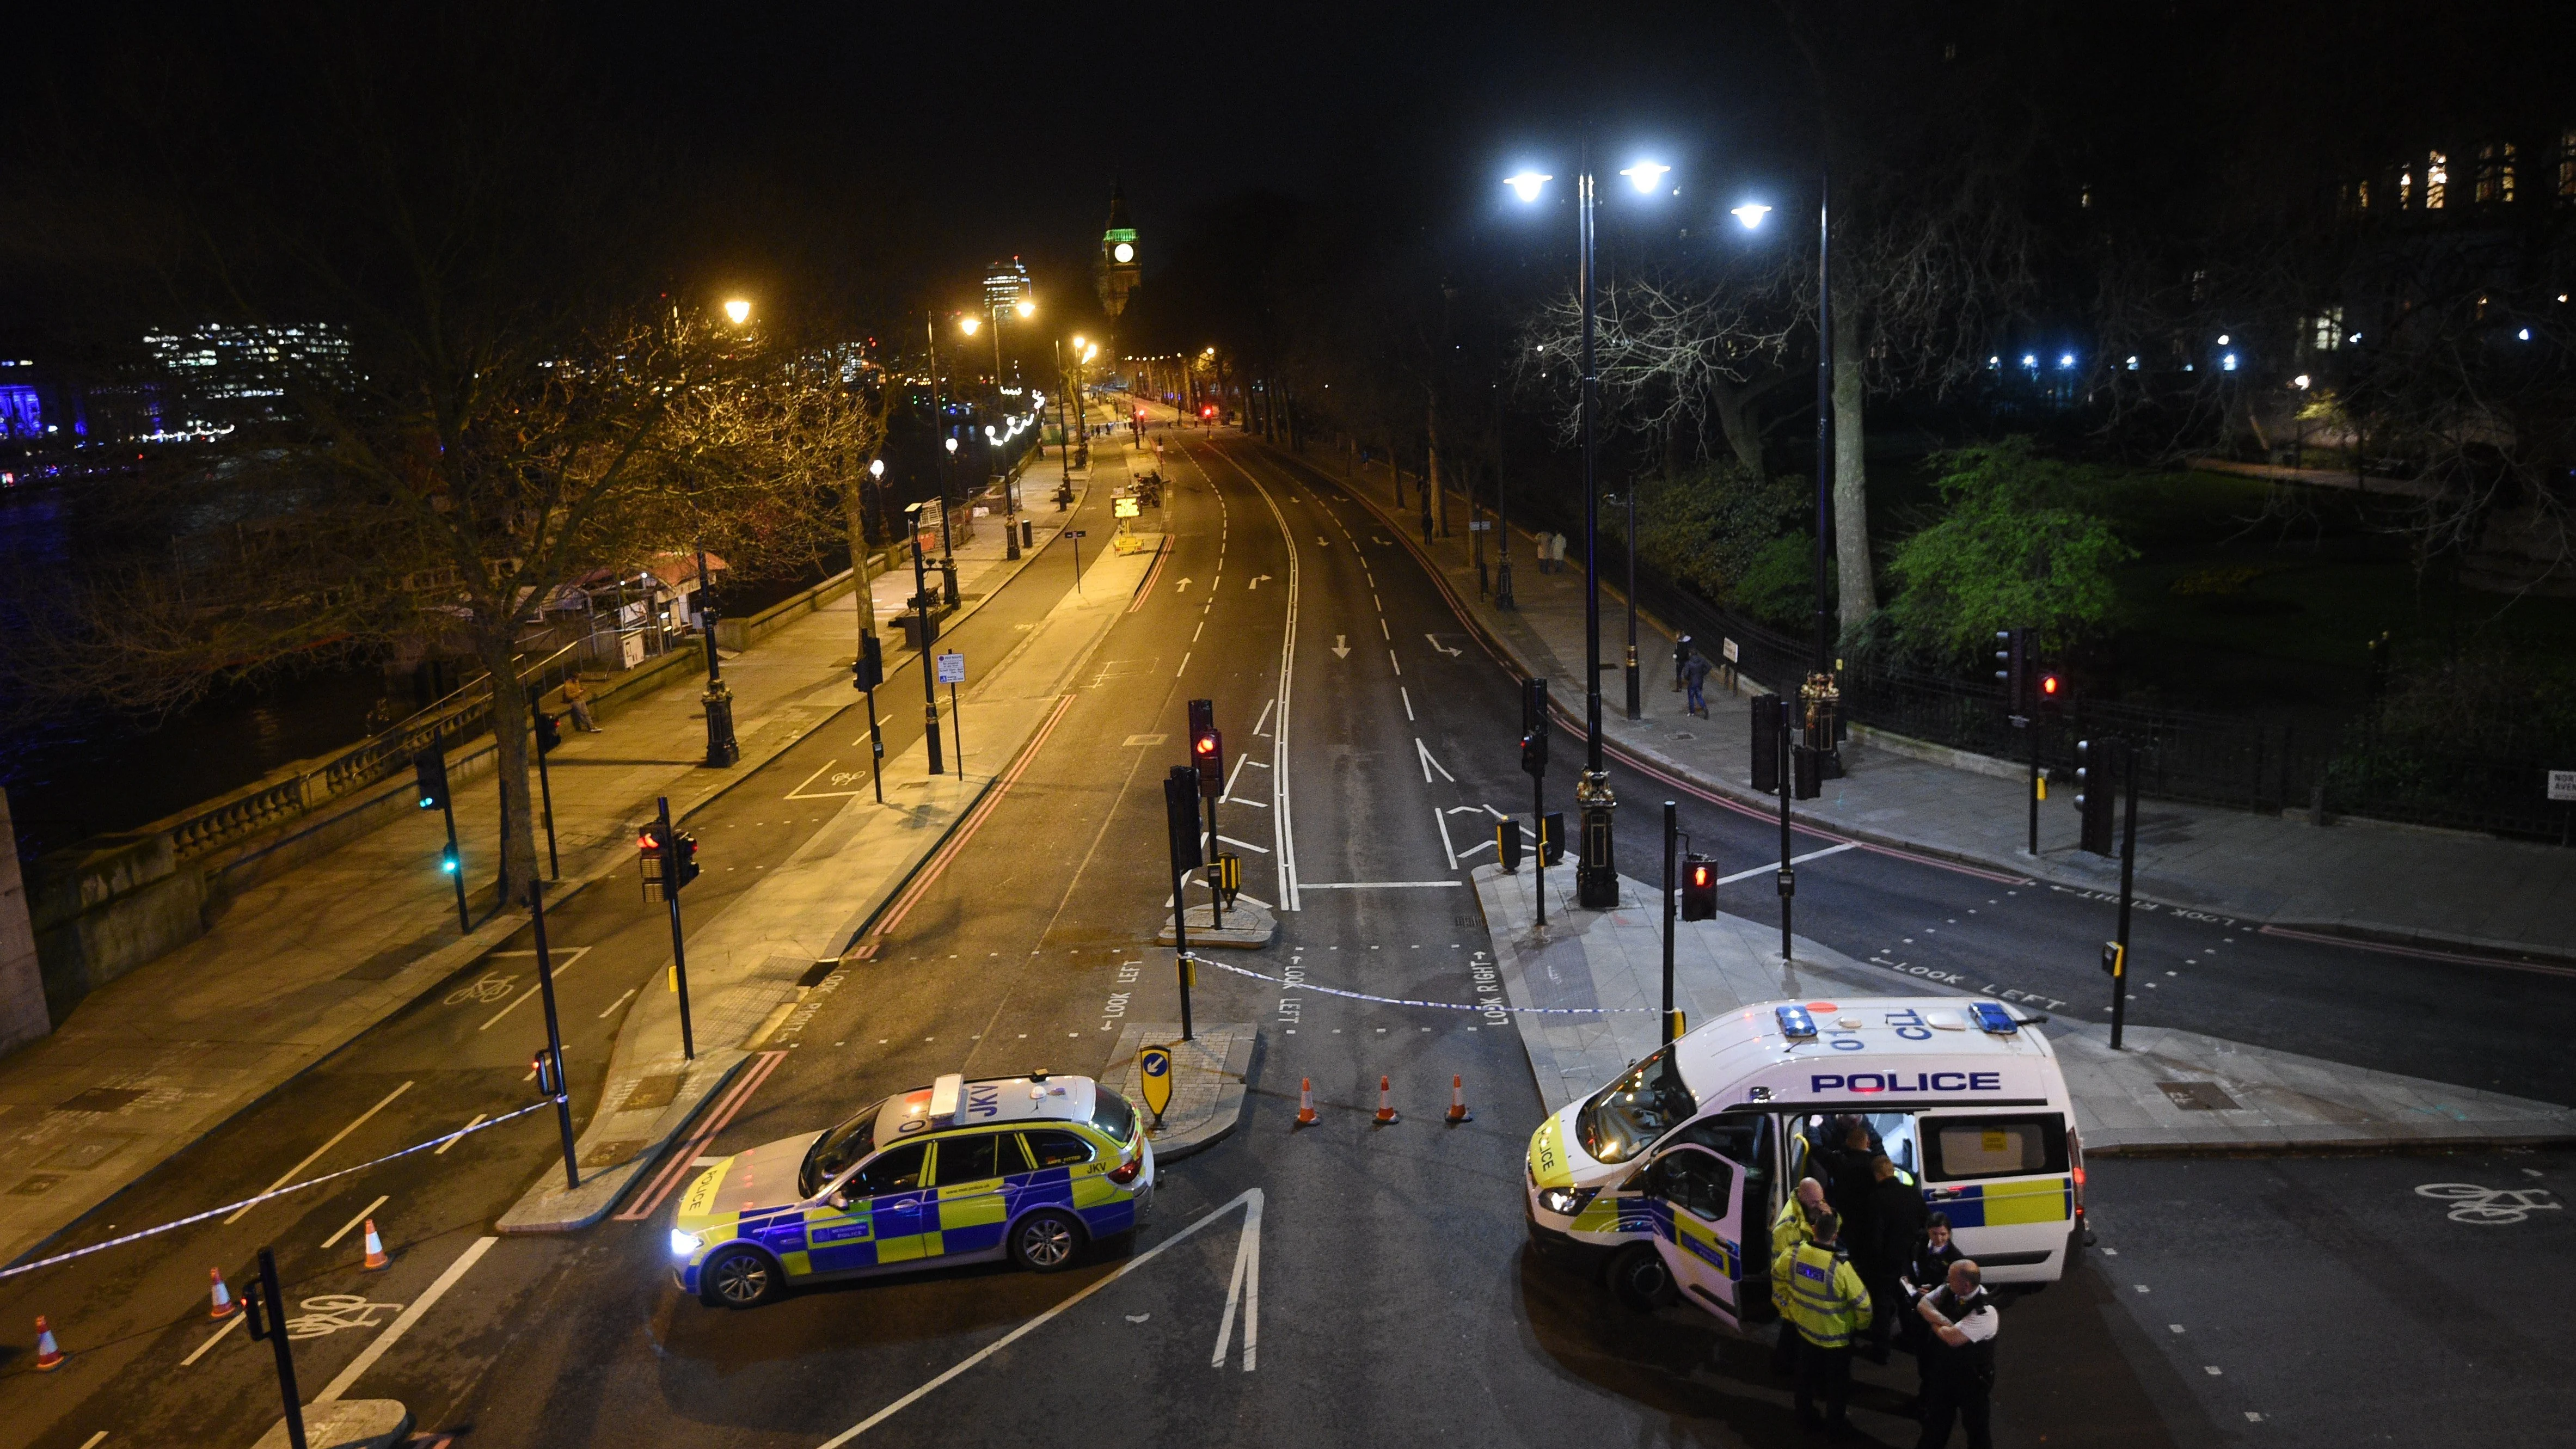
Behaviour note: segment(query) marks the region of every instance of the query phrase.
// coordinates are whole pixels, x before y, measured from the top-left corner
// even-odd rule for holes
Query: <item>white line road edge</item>
[[[327,1250],[336,1246],[338,1242],[358,1227],[389,1200],[389,1195],[381,1195],[352,1218],[321,1244],[322,1249]]]
[[[1457,854],[1446,828],[1445,814],[1436,806],[1432,809],[1449,867],[1454,871],[1457,867]]]
[[[407,1080],[265,1188],[257,1197],[262,1198],[292,1180],[299,1173],[404,1093],[414,1082]],[[231,1225],[258,1204],[256,1198],[223,1219],[224,1225]]]
[[[1466,883],[1456,880],[1430,880],[1426,881],[1396,881],[1317,883],[1301,883],[1301,889],[1316,890],[1344,890],[1434,888],[1460,888]]]
[[[1273,760],[1274,840],[1278,854],[1279,910],[1291,912],[1301,909],[1301,891],[1294,848],[1292,811],[1289,781],[1289,723],[1293,692],[1295,644],[1300,592],[1300,558],[1295,539],[1276,501],[1258,479],[1219,449],[1209,450],[1253,486],[1273,516],[1288,557],[1288,573],[1278,689],[1275,698],[1277,717]]]
[[[586,946],[551,954],[551,970],[557,980],[593,948]],[[542,991],[542,984],[533,985],[502,1008],[478,1027],[478,1032],[489,1030],[518,1006]],[[534,950],[489,953],[494,956],[535,956]]]
[[[497,1237],[487,1235],[476,1239],[413,1303],[403,1310],[312,1402],[327,1403],[337,1401],[376,1360],[416,1324],[465,1273],[498,1242]]]
[[[1242,1371],[1249,1373],[1256,1370],[1257,1344],[1260,1230],[1264,1203],[1256,1191],[1249,1202],[1230,1281],[1224,1317],[1211,1360],[1211,1367],[1223,1369],[1240,1302],[1243,1312]]]
[[[1858,848],[1857,842],[1845,842],[1826,848],[1792,857],[1788,863],[1792,865],[1806,862]],[[1724,885],[1775,872],[1780,868],[1777,864],[1766,864],[1762,866],[1719,878],[1717,884]]]
[[[1263,1200],[1263,1190],[1253,1187],[1209,1212],[1168,1239],[1135,1256],[1115,1271],[1029,1321],[821,1445],[817,1449],[839,1449],[985,1360],[1133,1272],[1239,1206],[1247,1206],[1247,1234],[1251,1231]],[[1250,1370],[1254,1329],[1247,1317],[1246,1368]],[[1257,1309],[1257,1264],[1250,1281]]]

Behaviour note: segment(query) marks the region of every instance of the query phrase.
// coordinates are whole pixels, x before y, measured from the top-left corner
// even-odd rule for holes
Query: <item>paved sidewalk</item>
[[[2058,1051],[2088,1153],[2124,1155],[2490,1146],[2576,1140],[2576,1110],[2246,1046],[2188,1032],[2132,1028],[2121,1051],[2110,1050],[2107,1026],[2058,1018],[2037,1027]],[[1516,1015],[1537,1084],[1550,1112],[1599,1088],[1659,1044],[1662,936],[1659,897],[1641,882],[1622,878],[1622,898],[1640,905],[1597,912],[1575,906],[1571,869],[1548,872],[1549,925],[1539,929],[1533,919],[1535,870],[1508,875],[1489,864],[1473,872],[1507,998],[1516,1007],[1599,1006],[1603,1013]],[[1965,994],[1856,960],[1799,937],[1791,961],[1781,960],[1776,927],[1721,913],[1714,921],[1675,923],[1675,1000],[1691,1024],[1702,1024],[1754,1002],[1828,995],[1912,996]]]
[[[2290,928],[2340,930],[2436,944],[2562,957],[2576,952],[2576,850],[2452,831],[2347,819],[2320,830],[2297,815],[2275,817],[2148,799],[2141,807],[2137,889],[2147,898]],[[1845,751],[1850,773],[1792,812],[1800,822],[1823,830],[2087,889],[2117,889],[2117,862],[2076,851],[2077,816],[2055,798],[2041,808],[2040,857],[2027,855],[2027,776],[2009,765],[1858,730]],[[1389,474],[1378,466],[1344,477],[1344,455],[1323,452],[1305,458],[1382,513],[1393,534],[1426,558],[1469,620],[1525,675],[1543,675],[1578,729],[1582,710],[1583,578],[1578,561],[1558,575],[1538,572],[1533,540],[1518,531],[1512,541],[1516,609],[1505,611],[1480,595],[1461,501],[1449,501],[1454,537],[1422,545],[1417,508],[1393,511]],[[1776,809],[1776,798],[1749,790],[1750,685],[1731,698],[1711,686],[1710,719],[1691,720],[1670,688],[1671,632],[1650,618],[1640,618],[1645,720],[1620,719],[1616,672],[1604,676],[1611,692],[1605,739],[1641,761],[1748,804]],[[1604,581],[1604,659],[1614,659],[1624,634],[1623,601]],[[1703,652],[1718,660],[1720,640],[1701,640]]]
[[[1097,1079],[1135,1106],[1146,1121],[1146,1131],[1156,1153],[1157,1169],[1202,1150],[1231,1134],[1240,1123],[1259,1032],[1256,1024],[1193,1022],[1193,1036],[1184,1042],[1178,1021],[1127,1023]],[[1163,1119],[1152,1119],[1140,1087],[1139,1051],[1148,1044],[1168,1045],[1172,1052],[1172,1095]]]
[[[205,936],[90,993],[52,1036],[0,1061],[0,1262],[22,1257],[134,1179],[495,947],[525,924],[525,909],[500,910],[460,936],[451,886],[431,865],[445,836],[435,818],[402,819],[243,892]],[[691,672],[606,714],[600,734],[571,733],[548,759],[562,869],[553,902],[631,865],[633,827],[668,793],[677,818],[704,804],[860,699],[848,683],[858,624],[854,591],[723,661],[743,757],[729,770],[703,768],[702,674]],[[486,876],[497,851],[497,818],[489,773],[458,781],[460,848],[469,873]],[[996,525],[957,549],[962,597],[979,602],[1015,573]],[[889,674],[913,657],[886,622],[912,590],[909,570],[875,580]],[[1124,482],[1124,448],[1095,447],[1093,473],[1105,482]],[[1047,501],[1033,519],[1041,548],[1066,518]],[[1052,454],[1024,482],[1051,490],[1059,468]],[[491,748],[471,740],[450,755],[452,766]]]

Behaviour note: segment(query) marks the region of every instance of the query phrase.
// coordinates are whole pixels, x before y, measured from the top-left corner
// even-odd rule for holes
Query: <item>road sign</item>
[[[1138,1058],[1140,1090],[1146,1105],[1159,1124],[1170,1102],[1173,1082],[1173,1064],[1172,1051],[1168,1046],[1148,1045],[1140,1050]]]
[[[1737,642],[1730,638],[1722,640],[1722,653],[1725,660],[1730,664],[1740,664],[1739,646]]]
[[[1114,499],[1113,516],[1123,520],[1141,517],[1141,502],[1135,498],[1130,497]]]
[[[936,682],[944,684],[962,684],[965,680],[965,663],[962,653],[950,652],[936,655]]]
[[[1065,531],[1066,536],[1077,539],[1083,538],[1087,536],[1087,530],[1074,529]]]
[[[2548,771],[2548,799],[2554,802],[2576,802],[2576,770],[2553,770]]]

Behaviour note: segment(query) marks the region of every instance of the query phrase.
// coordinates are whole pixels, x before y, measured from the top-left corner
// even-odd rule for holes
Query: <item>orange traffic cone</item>
[[[1318,1119],[1313,1103],[1311,1078],[1302,1078],[1301,1083],[1301,1103],[1294,1124],[1299,1127],[1314,1125]]]
[[[1472,1115],[1464,1103],[1462,1074],[1453,1074],[1453,1086],[1452,1101],[1445,1120],[1452,1126],[1472,1120]]]
[[[1391,1125],[1397,1122],[1398,1118],[1396,1111],[1392,1108],[1390,1098],[1390,1082],[1387,1076],[1381,1075],[1381,1102],[1374,1119],[1378,1125]]]
[[[210,1269],[211,1287],[211,1303],[210,1318],[218,1320],[227,1318],[239,1310],[240,1304],[230,1293],[219,1269]]]
[[[67,1357],[59,1347],[45,1317],[39,1316],[36,1320],[38,1335],[37,1356],[33,1366],[39,1371],[49,1371],[59,1367]]]
[[[377,1229],[371,1218],[365,1221],[364,1244],[365,1255],[362,1268],[367,1271],[374,1271],[386,1268],[390,1265],[390,1259],[383,1248]]]

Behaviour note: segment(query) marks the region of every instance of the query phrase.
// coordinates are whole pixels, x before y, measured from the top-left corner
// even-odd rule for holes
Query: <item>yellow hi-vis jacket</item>
[[[1778,1254],[1773,1265],[1774,1296],[1782,1311],[1805,1340],[1827,1350],[1848,1347],[1859,1330],[1871,1320],[1871,1302],[1867,1290],[1849,1260],[1833,1248],[1802,1242]]]
[[[1770,1240],[1775,1262],[1791,1249],[1809,1241],[1812,1235],[1811,1225],[1801,1204],[1793,1196],[1783,1206],[1772,1223]],[[1775,1268],[1773,1301],[1775,1309],[1785,1314],[1789,1305],[1785,1279]]]

